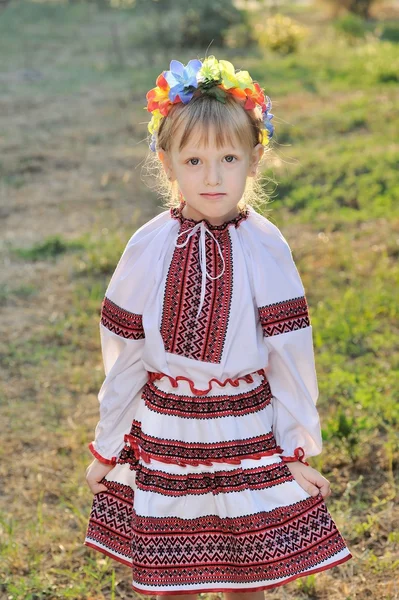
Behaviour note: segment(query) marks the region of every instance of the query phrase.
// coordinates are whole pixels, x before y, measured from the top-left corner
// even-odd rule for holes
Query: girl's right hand
[[[90,489],[94,495],[103,491],[107,491],[107,487],[103,484],[99,483],[114,467],[114,465],[105,464],[101,462],[96,457],[88,467],[86,471],[86,480]]]

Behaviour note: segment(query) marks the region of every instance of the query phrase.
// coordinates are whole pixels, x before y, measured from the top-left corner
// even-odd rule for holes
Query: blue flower
[[[185,67],[180,61],[172,60],[170,64],[170,70],[164,73],[164,77],[170,86],[169,95],[171,102],[174,102],[177,94],[184,104],[189,102],[193,96],[194,90],[188,92],[186,88],[191,87],[198,88],[197,75],[202,66],[202,62],[196,59],[192,59]]]
[[[156,135],[157,134],[153,133],[151,139],[151,141],[149,145],[150,149],[154,152],[156,151]]]
[[[270,138],[273,137],[274,129],[274,127],[269,120],[265,120],[264,123],[265,128],[268,132],[268,134]]]
[[[265,124],[273,119],[274,115],[270,113],[264,112],[263,115],[263,121]]]

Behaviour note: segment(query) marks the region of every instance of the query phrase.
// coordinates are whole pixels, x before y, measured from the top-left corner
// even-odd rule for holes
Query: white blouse
[[[104,462],[114,462],[120,453],[141,399],[141,392],[149,377],[149,372],[161,372],[172,378],[188,378],[193,393],[203,394],[212,387],[212,379],[222,383],[229,378],[234,380],[264,368],[274,399],[273,432],[284,457],[298,457],[298,448],[303,448],[306,458],[322,452],[321,426],[316,405],[318,393],[311,325],[304,288],[288,243],[276,225],[250,207],[218,227],[205,219],[198,221],[182,216],[182,205],[164,211],[139,228],[129,240],[107,287],[101,308],[100,332],[105,378],[99,392],[100,418],[95,431],[95,439],[89,445],[91,452]]]

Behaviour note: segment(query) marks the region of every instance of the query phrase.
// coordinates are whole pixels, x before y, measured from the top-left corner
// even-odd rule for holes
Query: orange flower
[[[239,100],[243,100],[245,101],[247,97],[247,89],[244,90],[239,88],[229,88],[227,91],[233,96],[237,98]]]
[[[256,104],[260,105],[262,109],[262,112],[266,111],[266,106],[264,93],[260,86],[258,82],[253,82],[255,89],[254,91],[249,88],[248,87],[245,91],[248,97],[247,101],[244,107],[246,109],[254,108]]]
[[[163,75],[162,72],[157,78],[156,82],[157,86],[153,88],[146,94],[146,98],[148,102],[147,107],[148,112],[152,112],[157,109],[158,109],[163,116],[167,116],[170,108],[171,102],[169,98],[169,93],[170,87]]]

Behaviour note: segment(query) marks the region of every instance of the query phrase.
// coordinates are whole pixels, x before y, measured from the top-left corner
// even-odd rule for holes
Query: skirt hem
[[[339,565],[354,557],[350,552],[348,555],[334,562],[327,565],[317,567],[304,572],[298,573],[277,583],[255,587],[244,588],[239,586],[232,588],[201,588],[194,590],[181,590],[162,591],[154,590],[150,591],[141,589],[133,584],[131,586],[134,591],[144,595],[154,596],[155,595],[169,595],[194,594],[207,593],[230,592],[252,592],[275,588],[295,580],[300,577],[304,577],[312,574],[326,570]]]
[[[132,568],[132,564],[131,562],[111,553],[106,549],[91,542],[85,541],[84,540],[83,545],[84,545],[93,549],[94,549],[124,565],[130,568]]]
[[[239,586],[232,588],[201,588],[194,590],[173,590],[169,591],[153,590],[145,590],[136,586],[131,584],[133,591],[146,595],[152,596],[157,595],[170,595],[193,594],[207,593],[230,592],[252,592],[275,588],[295,580],[296,579],[329,569],[344,563],[354,556],[349,552],[346,556],[334,562],[327,565],[322,565],[294,575],[285,579],[280,582],[272,584],[254,587],[244,588]],[[91,542],[85,541],[84,545],[94,549],[132,569],[132,563],[111,553],[105,549]]]

